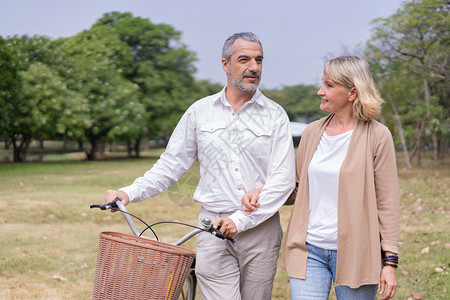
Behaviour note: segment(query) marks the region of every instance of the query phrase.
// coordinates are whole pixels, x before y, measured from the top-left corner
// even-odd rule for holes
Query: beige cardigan
[[[374,120],[367,122],[359,120],[354,129],[346,157],[340,170],[339,181],[338,208],[337,274],[335,286],[344,285],[354,288],[368,284],[379,284],[381,268],[381,250],[398,253],[399,237],[399,198],[395,151],[391,134],[386,126]],[[288,273],[289,277],[305,279],[308,252],[305,243],[309,219],[309,196],[307,174],[309,164],[325,129],[334,114],[330,115],[312,123],[304,130],[296,158],[296,173],[298,185],[298,191],[295,196],[295,202],[286,235],[286,240],[284,244],[281,265]]]

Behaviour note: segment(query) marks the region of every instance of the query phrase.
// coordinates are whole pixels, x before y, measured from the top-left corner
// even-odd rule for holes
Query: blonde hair
[[[357,92],[357,97],[353,102],[353,112],[357,118],[364,121],[368,121],[379,115],[381,111],[381,106],[384,102],[379,93],[375,85],[368,63],[363,59],[356,56],[342,56],[330,60],[325,64],[324,71],[324,75],[336,83],[344,86],[349,89],[356,88]]]

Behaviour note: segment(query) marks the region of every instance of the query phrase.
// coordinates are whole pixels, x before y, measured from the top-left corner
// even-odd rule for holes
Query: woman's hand
[[[257,209],[260,205],[258,202],[260,192],[261,194],[262,188],[258,188],[248,193],[242,197],[241,201],[242,211],[247,214],[250,215],[252,211],[256,211]]]
[[[396,268],[389,266],[384,266],[382,269],[380,279],[380,287],[379,292],[381,296],[384,292],[384,296],[380,300],[385,300],[392,299],[394,296],[396,292],[397,286],[397,275]]]

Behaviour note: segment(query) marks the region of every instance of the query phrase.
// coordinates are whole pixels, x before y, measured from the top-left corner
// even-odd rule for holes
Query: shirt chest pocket
[[[206,151],[210,152],[211,149],[216,149],[216,151],[222,152],[224,146],[227,139],[227,135],[226,126],[225,122],[212,122],[204,124],[199,126],[198,138],[199,156]]]
[[[248,126],[241,131],[240,138],[240,145],[243,150],[244,151],[255,157],[261,158],[265,158],[271,152],[272,142],[272,130],[268,128],[260,126]]]

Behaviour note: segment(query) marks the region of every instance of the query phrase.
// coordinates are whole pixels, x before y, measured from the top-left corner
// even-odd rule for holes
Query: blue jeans
[[[337,250],[326,250],[307,244],[308,254],[306,273],[306,279],[290,278],[290,284],[292,300],[324,300],[328,299],[332,282],[335,282],[336,276],[336,268]],[[378,285],[364,285],[358,288],[354,289],[347,286],[339,286],[335,287],[336,296],[338,300],[345,299],[359,299],[363,300],[370,299],[375,299]]]

